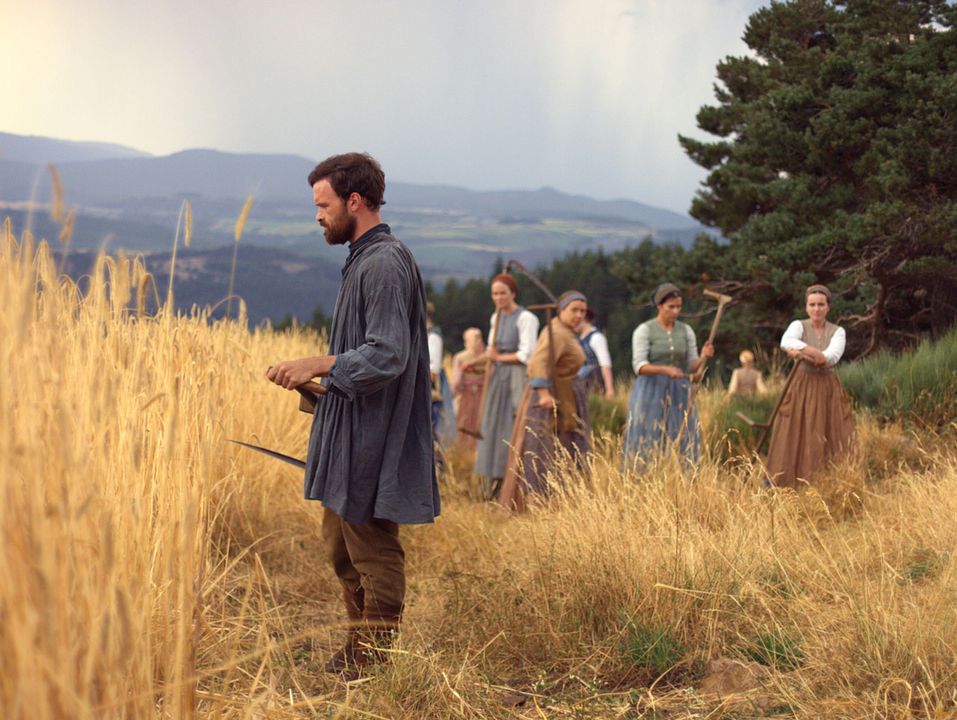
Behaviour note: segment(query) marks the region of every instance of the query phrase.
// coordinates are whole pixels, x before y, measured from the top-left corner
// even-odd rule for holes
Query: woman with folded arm
[[[807,319],[793,321],[784,333],[780,345],[799,365],[786,395],[782,400],[771,430],[771,439],[766,464],[769,481],[776,486],[795,487],[805,484],[832,461],[847,453],[854,441],[855,427],[849,398],[833,368],[841,358],[845,349],[846,335],[844,329],[825,320],[830,307],[831,291],[823,285],[811,285],[805,292]]]

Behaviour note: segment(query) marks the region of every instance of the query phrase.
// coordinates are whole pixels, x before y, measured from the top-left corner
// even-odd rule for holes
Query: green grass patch
[[[844,387],[859,406],[869,409],[881,420],[906,420],[922,426],[945,426],[957,420],[957,327],[935,342],[927,341],[920,343],[914,350],[901,354],[882,351],[862,361],[839,366],[838,372]]]
[[[948,563],[949,557],[948,553],[939,553],[929,549],[923,548],[915,553],[912,559],[903,569],[904,578],[911,583],[916,583],[937,578]]]
[[[593,432],[606,432],[615,437],[623,433],[627,421],[628,411],[627,404],[617,399],[609,400],[603,396],[592,393],[588,397],[589,419]]]
[[[632,665],[646,669],[660,676],[674,669],[681,661],[687,649],[677,639],[671,627],[652,623],[645,623],[627,616],[623,611],[620,616],[624,624],[622,635],[619,645],[622,652]]]
[[[800,594],[800,588],[794,583],[792,579],[779,569],[774,569],[763,577],[761,584],[768,593],[783,598],[791,599]]]
[[[749,455],[754,449],[762,430],[758,427],[751,427],[736,414],[740,412],[757,422],[765,422],[769,419],[780,393],[775,392],[751,397],[737,396],[727,396],[711,407],[702,429],[704,444],[710,448],[716,459],[723,462],[733,457]]]
[[[800,666],[805,660],[801,639],[796,635],[787,634],[781,628],[775,628],[768,632],[758,634],[750,645],[744,649],[745,654],[755,662],[782,671],[788,671],[793,670]]]

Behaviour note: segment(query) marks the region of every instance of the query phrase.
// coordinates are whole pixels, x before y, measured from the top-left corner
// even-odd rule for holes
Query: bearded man
[[[404,604],[405,586],[404,552],[399,537],[399,524],[430,523],[440,512],[434,461],[431,424],[431,391],[425,293],[420,273],[410,250],[395,238],[379,216],[386,184],[380,165],[368,154],[350,153],[326,158],[307,176],[317,210],[316,217],[330,245],[350,244],[329,337],[329,354],[275,363],[267,372],[269,380],[290,390],[318,376],[329,391],[317,403],[311,432],[305,474],[305,497],[324,505],[322,532],[329,559],[340,582],[350,624],[347,642],[326,664],[327,671],[354,677],[366,665],[379,661],[398,627]]]

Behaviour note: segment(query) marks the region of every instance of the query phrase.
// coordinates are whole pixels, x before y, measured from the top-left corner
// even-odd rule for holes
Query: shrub
[[[843,365],[838,372],[844,387],[859,406],[869,409],[882,420],[903,419],[925,426],[938,426],[950,424],[957,418],[957,326],[935,342],[929,341],[922,342],[912,351],[900,354],[883,351],[860,362]]]
[[[628,413],[627,396],[624,396],[624,401],[620,394],[614,400],[609,400],[602,396],[592,393],[588,397],[589,419],[592,430],[597,433],[605,432],[612,436],[621,435],[624,431]]]
[[[763,429],[757,427],[751,427],[736,414],[740,412],[758,422],[766,422],[769,418],[780,392],[770,392],[766,394],[751,397],[718,395],[703,411],[702,438],[705,445],[711,452],[714,458],[720,461],[725,461],[733,457],[749,455],[754,448]]]

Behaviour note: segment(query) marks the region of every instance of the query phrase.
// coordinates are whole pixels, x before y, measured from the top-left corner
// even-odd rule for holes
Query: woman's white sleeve
[[[803,336],[803,325],[801,321],[795,320],[787,328],[780,342],[780,347],[785,350],[803,350],[807,344],[802,340]]]
[[[632,340],[633,369],[636,375],[638,375],[641,367],[649,363],[650,335],[648,328],[643,324],[637,327],[633,333]]]
[[[519,342],[516,355],[521,363],[527,364],[536,343],[540,324],[538,317],[529,311],[525,310],[518,316],[517,325],[519,336]]]
[[[443,342],[441,337],[436,333],[428,333],[428,342],[430,371],[437,376],[442,371],[443,349]]]
[[[608,346],[607,339],[604,334],[600,332],[596,332],[592,336],[589,343],[597,358],[599,367],[604,368],[612,368],[612,362]]]
[[[838,327],[827,346],[823,352],[825,358],[828,366],[834,366],[841,358],[845,350],[846,340],[846,334],[844,328]]]
[[[491,347],[493,339],[493,334],[495,333],[495,329],[497,313],[493,313],[490,319],[489,327],[489,331],[487,339],[487,346]]]
[[[688,368],[692,368],[699,359],[696,337],[694,331],[690,325],[685,325],[686,330],[687,346],[686,360]]]

